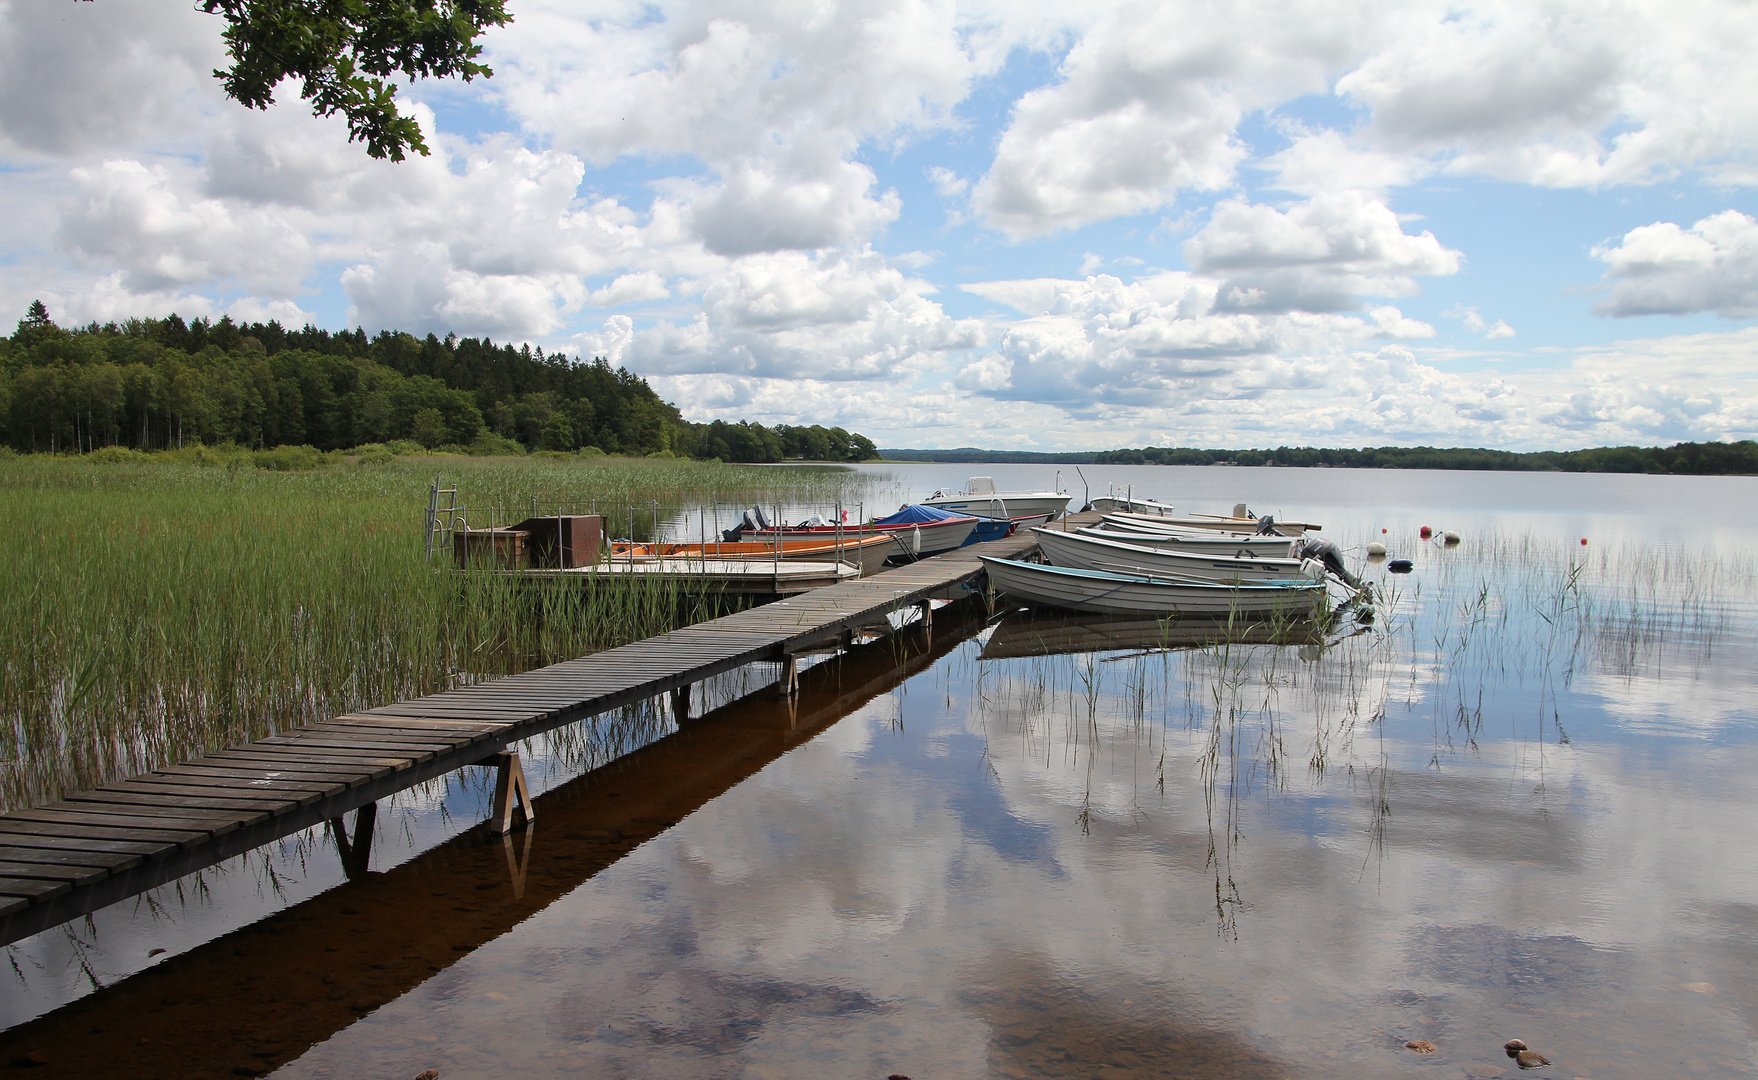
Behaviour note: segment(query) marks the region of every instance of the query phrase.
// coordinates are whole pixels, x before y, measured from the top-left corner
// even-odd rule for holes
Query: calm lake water
[[[436,783],[381,808],[371,859],[349,880],[334,834],[316,831],[13,948],[0,1061],[44,1060],[36,1075],[368,1077],[754,1077],[1495,1077],[1519,1072],[1500,1045],[1519,1037],[1557,1063],[1546,1075],[1594,1079],[1758,1075],[1758,695],[1758,480],[1330,470],[1086,468],[1093,495],[1114,483],[1197,512],[1250,507],[1317,521],[1348,550],[1377,538],[1417,564],[1406,577],[1365,569],[1382,593],[1371,622],[1259,628],[1239,643],[1205,645],[1185,628],[992,611],[978,597],[937,612],[932,634],[908,625],[810,669],[795,702],[776,701],[762,668],[717,681],[681,729],[658,703],[560,733],[526,750],[542,796],[536,826],[504,843],[471,827],[485,815],[482,777]],[[989,473],[1000,486],[1042,487],[1054,468],[956,465],[876,468],[869,512]],[[1419,541],[1420,524],[1462,532],[1455,549]]]

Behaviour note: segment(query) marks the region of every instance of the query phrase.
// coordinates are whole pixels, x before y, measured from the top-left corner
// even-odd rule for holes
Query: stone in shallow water
[[[1406,1048],[1420,1055],[1427,1055],[1434,1054],[1438,1049],[1435,1044],[1427,1040],[1412,1040],[1404,1044]]]

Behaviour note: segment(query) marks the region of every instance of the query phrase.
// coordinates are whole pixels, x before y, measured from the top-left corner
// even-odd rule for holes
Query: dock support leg
[[[367,876],[376,815],[376,802],[362,805],[356,810],[353,834],[350,839],[343,817],[332,818],[329,823],[340,855],[345,875],[351,881]]]
[[[798,668],[796,656],[786,655],[782,662],[779,690],[780,695],[785,698],[790,698],[796,695],[799,689]]]
[[[933,620],[932,615],[933,609],[931,600],[925,599],[918,602],[918,606],[920,613],[920,618],[922,625],[925,629],[931,630]]]
[[[671,705],[675,722],[680,724],[689,719],[690,703],[690,686],[686,684],[671,691]]]
[[[490,823],[490,831],[495,834],[505,834],[511,830],[515,807],[522,813],[525,824],[530,824],[535,818],[534,808],[517,751],[504,751],[483,760],[481,764],[493,764],[498,769],[493,811]]]

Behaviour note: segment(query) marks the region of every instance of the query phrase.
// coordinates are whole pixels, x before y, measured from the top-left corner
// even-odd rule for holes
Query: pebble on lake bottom
[[[1435,1044],[1427,1040],[1412,1040],[1404,1044],[1406,1048],[1420,1055],[1427,1055],[1434,1054],[1438,1048]]]
[[[440,1074],[437,1069],[429,1068],[417,1075],[413,1080],[439,1080]]]

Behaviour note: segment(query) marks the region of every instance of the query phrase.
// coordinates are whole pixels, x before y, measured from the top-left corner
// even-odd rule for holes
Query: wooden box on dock
[[[507,528],[466,529],[453,534],[455,559],[460,568],[523,569],[530,566],[530,534],[518,528]]]
[[[530,534],[529,550],[530,565],[543,568],[562,569],[591,566],[597,563],[604,548],[603,518],[598,515],[561,515],[530,518],[512,527]]]

